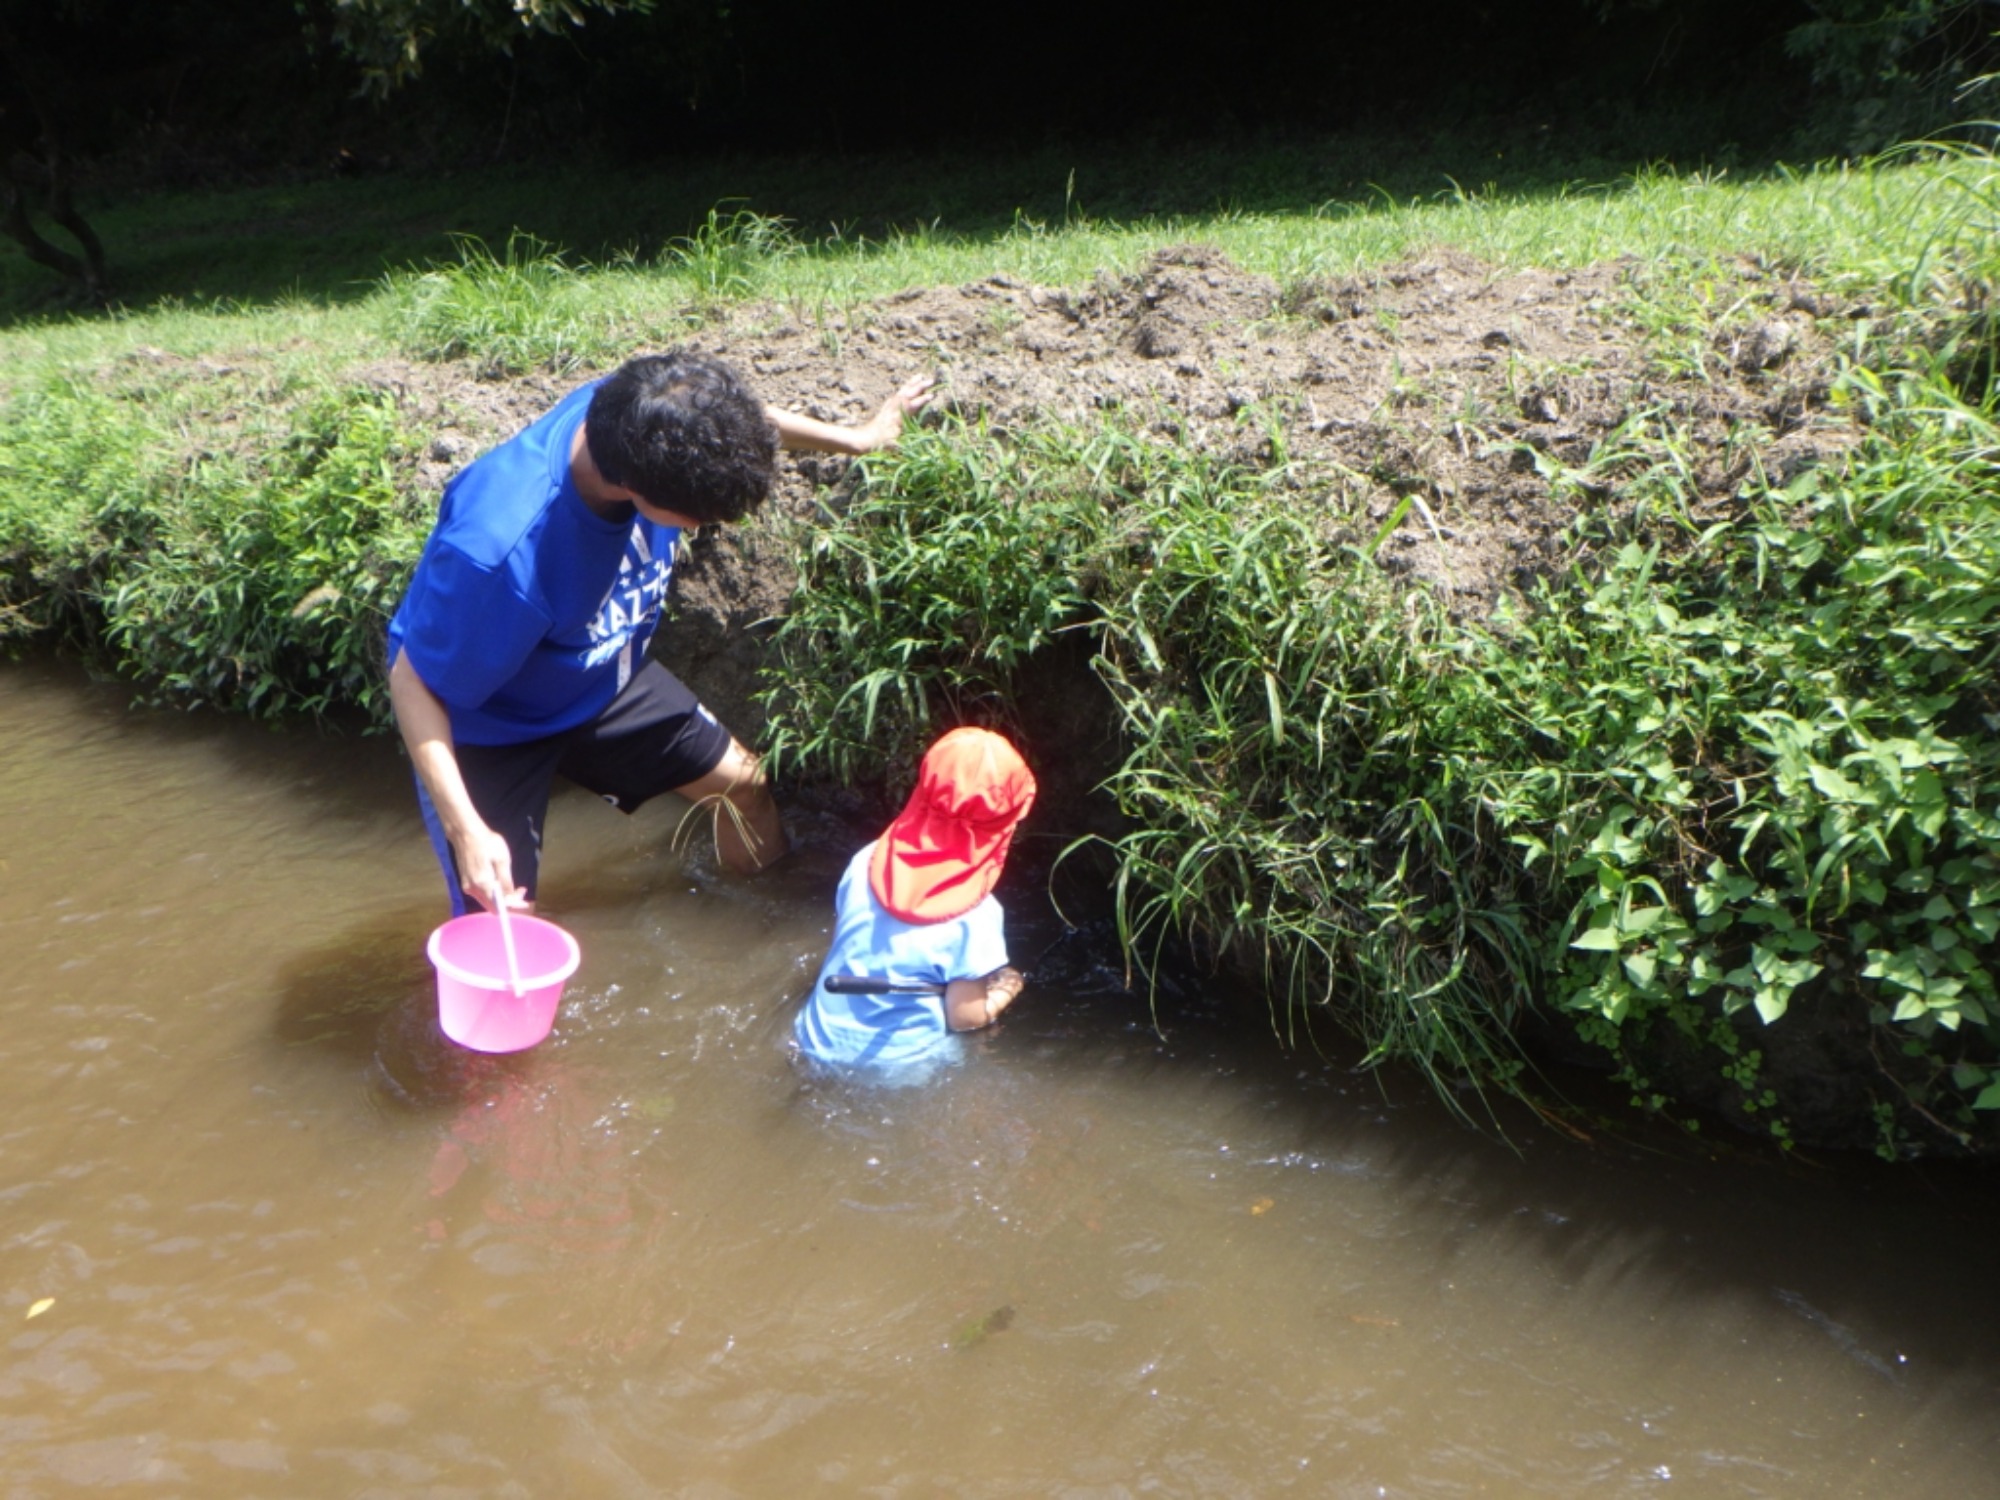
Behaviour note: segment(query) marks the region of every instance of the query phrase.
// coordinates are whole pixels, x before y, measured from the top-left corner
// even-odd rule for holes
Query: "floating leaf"
[[[981,1343],[993,1335],[1005,1332],[1014,1322],[1015,1310],[1010,1303],[994,1309],[986,1314],[969,1319],[955,1333],[953,1343],[958,1349],[968,1349]]]
[[[1271,1210],[1274,1206],[1274,1200],[1268,1197],[1262,1197],[1250,1205],[1250,1213],[1254,1216],[1262,1216]]]

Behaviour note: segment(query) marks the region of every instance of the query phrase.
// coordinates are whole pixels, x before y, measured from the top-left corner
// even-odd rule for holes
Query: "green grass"
[[[339,305],[360,300],[389,268],[450,262],[460,237],[503,247],[517,231],[562,250],[572,266],[591,268],[658,260],[669,243],[700,231],[712,206],[725,203],[790,223],[801,241],[878,244],[934,226],[979,243],[1005,235],[1018,220],[1059,227],[1081,215],[1104,222],[1193,222],[1220,214],[1299,215],[1329,204],[1364,205],[1384,191],[1397,202],[1432,195],[1458,181],[1530,196],[1576,182],[1616,182],[1637,162],[1678,163],[1685,170],[1765,171],[1770,155],[1729,143],[1769,138],[1771,120],[1721,118],[1713,105],[1629,118],[1593,118],[1588,134],[1553,130],[1540,121],[1472,122],[1456,129],[1411,124],[1343,136],[1059,145],[1009,154],[938,150],[856,156],[819,152],[715,157],[637,168],[568,160],[503,165],[429,176],[399,172],[202,191],[156,191],[108,184],[83,192],[82,205],[109,249],[118,295],[129,308],[149,309],[164,301],[201,306],[293,300]],[[56,281],[7,244],[0,246],[0,324],[56,312]]]
[[[11,374],[44,362],[71,367],[143,343],[193,356],[308,341],[328,360],[357,360],[386,345],[422,357],[462,354],[500,370],[604,360],[637,343],[670,339],[720,301],[771,298],[806,316],[826,316],[907,287],[962,282],[1002,273],[1050,285],[1077,285],[1101,271],[1129,271],[1160,246],[1193,239],[1216,244],[1244,266],[1283,281],[1352,275],[1433,246],[1454,245],[1499,265],[1578,265],[1627,255],[1644,264],[1757,255],[1835,284],[1885,291],[1949,263],[1941,235],[1970,233],[1967,212],[1991,186],[1960,157],[1772,174],[1748,180],[1647,170],[1603,182],[1530,189],[1441,189],[1412,197],[1364,192],[1282,211],[1231,208],[1128,220],[1097,216],[1058,199],[1047,217],[1023,211],[1004,226],[970,230],[937,220],[869,235],[827,232],[735,202],[686,221],[681,231],[592,259],[556,237],[516,237],[514,224],[398,238],[365,212],[339,232],[367,238],[375,249],[350,265],[351,279],[311,277],[312,238],[253,239],[253,253],[284,280],[254,296],[233,292],[228,257],[212,257],[213,276],[177,278],[181,291],[109,316],[42,315],[0,333],[0,366]],[[132,235],[169,242],[190,214],[183,205],[156,199],[166,223],[155,227],[133,205]],[[329,188],[314,190],[309,225],[353,206]],[[219,210],[207,230],[225,236],[239,221]],[[280,214],[283,199],[258,203],[258,212]]]
[[[1500,266],[1577,266],[1626,256],[1645,264],[1757,256],[1827,282],[1920,296],[1911,273],[1946,268],[1951,236],[1962,246],[1979,232],[1966,213],[1991,186],[1976,159],[1951,156],[1884,167],[1835,168],[1745,181],[1644,171],[1618,182],[1522,194],[1450,191],[1407,200],[1379,197],[1285,213],[1235,211],[1127,223],[1074,214],[1053,224],[1024,216],[996,234],[968,235],[934,224],[872,240],[803,238],[792,227],[741,209],[707,223],[657,259],[611,266],[562,291],[572,315],[611,330],[615,345],[694,319],[721,294],[732,300],[767,299],[807,312],[843,309],[908,287],[957,283],[1000,273],[1048,285],[1076,285],[1103,271],[1128,271],[1164,245],[1196,239],[1216,245],[1243,266],[1280,281],[1355,275],[1433,247],[1454,246]],[[392,274],[381,295],[394,297],[401,279]]]

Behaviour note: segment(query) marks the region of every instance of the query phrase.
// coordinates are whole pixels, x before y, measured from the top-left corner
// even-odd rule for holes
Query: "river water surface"
[[[1989,1176],[1662,1155],[1511,1124],[1516,1150],[1457,1126],[1417,1088],[1295,1053],[1199,1011],[1162,1018],[1105,985],[1033,990],[957,1070],[922,1090],[854,1091],[801,1082],[781,1044],[820,955],[841,851],[812,852],[756,883],[728,883],[672,851],[673,808],[624,820],[584,796],[557,799],[543,893],[586,953],[551,1041],[512,1059],[472,1056],[438,1037],[422,945],[442,896],[394,745],[127,710],[123,694],[32,663],[0,670],[0,1495],[381,1496],[1199,1495],[2000,1497],[2000,1222]]]

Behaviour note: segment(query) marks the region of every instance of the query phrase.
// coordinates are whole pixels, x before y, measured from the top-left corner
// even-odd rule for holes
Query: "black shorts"
[[[535,897],[543,826],[554,778],[557,774],[595,793],[628,815],[652,797],[690,785],[712,772],[731,748],[731,735],[674,675],[650,659],[596,720],[559,735],[505,746],[457,745],[454,752],[473,804],[487,824],[508,840],[515,882]],[[424,819],[445,875],[456,914],[472,908],[462,890],[454,858],[432,802],[419,781],[418,791]]]

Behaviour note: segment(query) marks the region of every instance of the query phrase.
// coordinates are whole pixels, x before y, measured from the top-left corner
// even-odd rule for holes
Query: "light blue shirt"
[[[836,900],[834,938],[809,999],[796,1018],[794,1032],[802,1052],[820,1061],[844,1068],[886,1069],[948,1060],[956,1056],[960,1044],[949,1028],[942,994],[903,993],[876,995],[833,994],[824,988],[825,976],[836,973],[934,983],[982,977],[1008,964],[1002,908],[990,895],[961,917],[937,923],[913,924],[891,915],[873,896],[869,876],[874,843],[856,853],[841,880]]]

